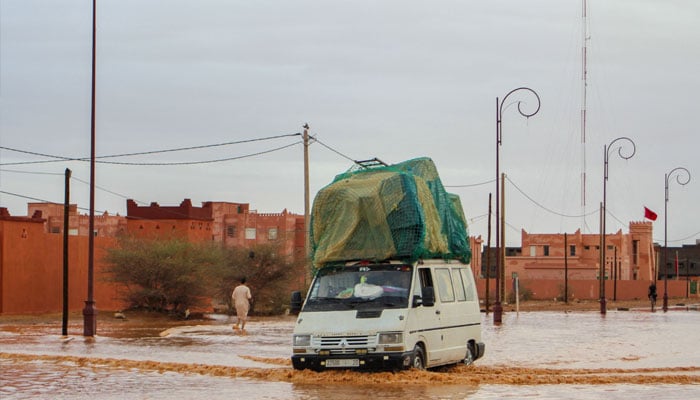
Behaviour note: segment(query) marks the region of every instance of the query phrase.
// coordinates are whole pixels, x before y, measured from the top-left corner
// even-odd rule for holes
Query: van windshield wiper
[[[352,305],[354,305],[372,302],[377,298],[357,298],[357,299],[349,301],[348,303]]]
[[[311,300],[319,302],[332,302],[336,303],[338,302],[342,302],[346,299],[334,297],[313,297],[315,298],[311,298]]]

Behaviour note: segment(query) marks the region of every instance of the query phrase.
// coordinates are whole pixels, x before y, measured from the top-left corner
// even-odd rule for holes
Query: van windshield
[[[311,288],[309,297],[304,306],[304,311],[324,311],[358,309],[407,308],[413,269],[411,265],[387,264],[379,264],[377,265],[338,266],[324,267],[318,272]]]

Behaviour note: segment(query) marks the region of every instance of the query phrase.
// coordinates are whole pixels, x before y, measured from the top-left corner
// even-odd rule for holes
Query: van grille
[[[376,347],[377,341],[377,336],[323,336],[321,337],[313,337],[311,345],[315,348],[321,350],[329,350],[333,354],[341,354],[354,353],[355,349],[361,349],[373,347]]]

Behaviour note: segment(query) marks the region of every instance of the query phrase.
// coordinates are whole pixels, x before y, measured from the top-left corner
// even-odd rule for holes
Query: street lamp
[[[669,173],[665,174],[665,197],[664,220],[664,284],[663,307],[665,313],[668,309],[668,295],[667,282],[668,278],[667,253],[667,209],[669,197],[669,180],[674,172],[678,172],[676,176],[676,181],[681,185],[686,185],[691,179],[690,173],[686,168],[678,167],[671,170]],[[684,176],[688,177],[684,181],[680,178]]]
[[[503,106],[509,96],[515,92],[524,91],[532,93],[535,97],[537,101],[537,107],[533,112],[529,113],[523,111],[521,107],[521,102],[518,100],[518,112],[523,116],[528,118],[536,114],[539,110],[541,105],[539,95],[533,90],[527,87],[519,87],[506,94],[501,102],[496,98],[496,250],[496,301],[493,308],[494,314],[494,323],[500,324],[502,321],[502,312],[500,282],[502,269],[501,248],[504,244],[501,240],[500,229],[501,222],[499,210],[501,206],[500,201],[499,178],[500,174],[499,157],[499,149],[502,142],[502,128],[501,126],[503,110]]]
[[[630,139],[626,137],[619,137],[611,142],[609,145],[604,146],[604,185],[603,192],[602,225],[602,232],[601,255],[599,274],[600,284],[599,293],[600,291],[600,310],[601,314],[606,314],[605,283],[605,269],[606,257],[605,253],[606,247],[606,204],[608,173],[608,166],[610,151],[615,143],[619,141],[628,141],[632,146],[632,152],[626,157],[622,151],[623,142],[618,148],[618,155],[623,159],[629,159],[635,154],[636,150],[635,143]]]

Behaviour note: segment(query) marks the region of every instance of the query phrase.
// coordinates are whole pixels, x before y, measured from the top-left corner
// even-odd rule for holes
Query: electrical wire
[[[355,163],[355,159],[352,158],[338,151],[324,143],[319,140],[315,137],[313,137],[313,140],[324,147],[340,156],[354,163]]]
[[[139,152],[100,156],[96,157],[96,160],[111,158],[126,157],[140,155],[149,155],[192,150],[224,146],[262,141],[289,137],[300,136],[300,133],[293,133],[252,139],[204,145],[158,150]],[[8,163],[0,163],[0,166],[19,165],[60,162],[65,161],[89,161],[90,157],[74,158],[47,154],[12,148],[0,145],[0,149],[42,157],[53,158],[53,160],[47,160],[31,161]],[[107,164],[132,165],[180,165],[208,163],[227,161],[243,158],[250,157],[275,151],[292,146],[288,145],[274,149],[257,153],[225,159],[204,161],[189,163],[163,163],[159,164],[141,163],[127,163],[96,161],[97,162]],[[298,144],[298,141],[293,144]]]
[[[563,217],[572,218],[581,218],[581,217],[593,215],[599,211],[592,211],[586,214],[574,215],[566,214],[555,211],[548,208],[543,205],[535,200],[521,189],[507,176],[505,177],[511,185],[520,192],[520,193],[534,204],[544,210],[552,214]]]
[[[446,188],[456,188],[473,187],[485,185],[494,183],[496,180],[495,178],[490,180],[478,183],[473,184],[453,185],[442,185]]]
[[[65,174],[63,173],[43,172],[38,172],[26,171],[7,169],[0,169],[0,172],[13,173],[25,174],[34,175],[45,175],[62,176]]]
[[[129,162],[107,161],[95,161],[100,164],[119,165],[142,166],[171,166],[194,165],[209,164],[230,161],[253,157],[278,151],[301,144],[303,143],[299,141],[293,143],[275,148],[254,153],[251,153],[239,156],[208,160],[199,161],[177,162]]]

